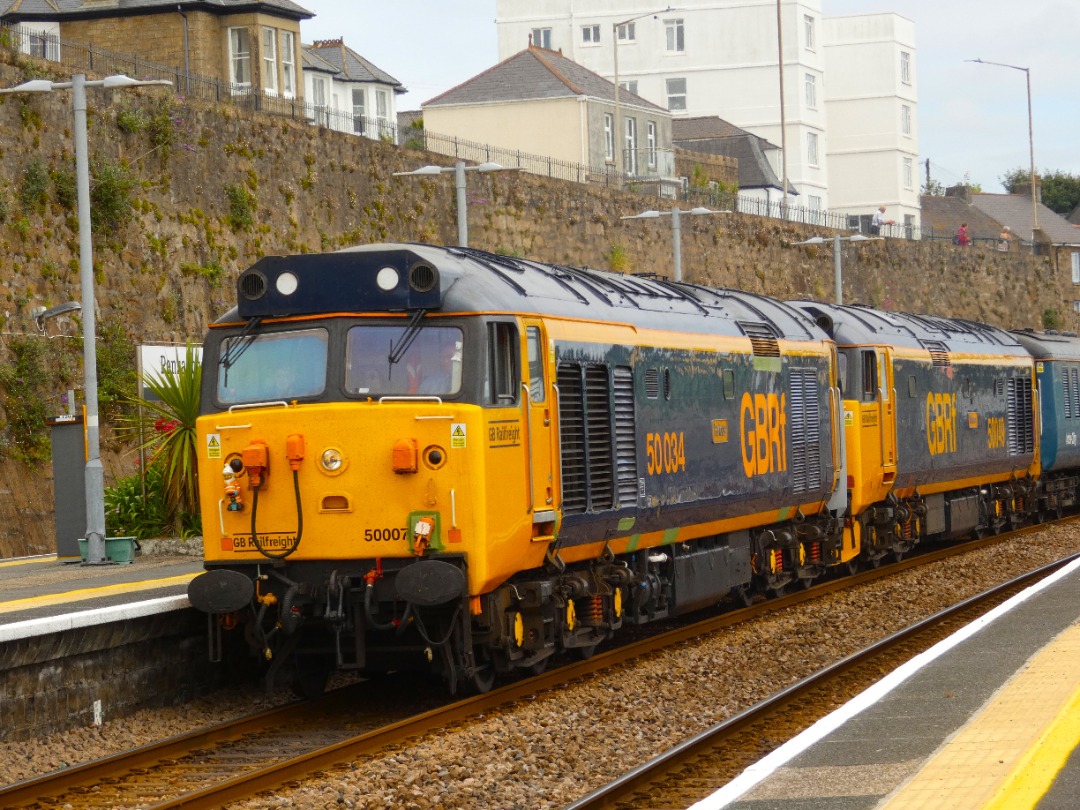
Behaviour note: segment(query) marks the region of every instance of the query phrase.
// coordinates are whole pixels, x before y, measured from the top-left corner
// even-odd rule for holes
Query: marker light
[[[277,278],[275,284],[277,290],[280,294],[288,296],[294,293],[298,286],[298,279],[292,272],[283,272]]]
[[[395,267],[386,266],[379,270],[376,279],[377,286],[382,290],[388,292],[396,288],[400,280],[400,276],[398,271]]]

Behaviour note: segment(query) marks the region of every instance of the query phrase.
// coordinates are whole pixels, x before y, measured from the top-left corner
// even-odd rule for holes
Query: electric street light
[[[669,6],[663,10],[644,13],[612,24],[613,40],[614,101],[614,130],[616,169],[616,173],[621,176],[623,172],[622,148],[620,144],[625,142],[625,137],[621,128],[621,115],[620,92],[618,58],[618,29],[635,21],[651,15],[655,17],[660,14],[676,11],[674,7]]]
[[[1036,181],[1033,141],[1033,128],[1030,72],[1030,68],[977,59],[964,61],[1005,67],[1025,72],[1026,78],[1029,133],[1030,172],[1032,213],[1032,252],[1036,253],[1036,233],[1038,229],[1037,216]]]
[[[104,475],[100,457],[96,350],[95,306],[91,230],[86,87],[101,87],[112,89],[142,86],[173,85],[167,80],[138,81],[122,75],[114,75],[101,80],[87,81],[84,74],[74,74],[69,82],[54,82],[43,79],[31,80],[10,88],[0,89],[0,94],[32,92],[49,92],[54,90],[71,89],[74,121],[80,272],[85,391],[87,459],[85,470],[87,565],[109,564],[105,550]]]
[[[732,211],[717,211],[702,207],[696,207],[687,211],[682,211],[679,207],[674,207],[669,211],[647,210],[636,215],[620,217],[621,220],[636,219],[657,219],[664,216],[670,216],[672,224],[673,244],[673,255],[674,281],[682,282],[681,227],[681,214],[686,213],[697,216],[702,215],[728,214]]]
[[[465,162],[459,160],[454,167],[445,167],[433,165],[427,165],[411,171],[395,172],[392,176],[426,176],[454,172],[455,176],[458,239],[459,246],[468,247],[468,231],[466,189],[465,173],[470,171],[485,172],[516,170],[506,168],[497,163],[491,162],[482,163],[476,166],[466,166]]]
[[[834,268],[834,286],[835,304],[842,305],[842,276],[841,241],[847,241],[852,242],[881,241],[882,237],[868,237],[858,233],[847,237],[842,237],[837,233],[832,236]],[[792,243],[796,245],[824,245],[828,240],[819,236],[815,236],[801,242]]]

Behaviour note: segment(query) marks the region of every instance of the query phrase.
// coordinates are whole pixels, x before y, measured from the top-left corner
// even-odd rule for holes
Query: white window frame
[[[815,51],[815,18],[811,15],[804,15],[804,30],[805,48],[809,51]]]
[[[541,28],[535,28],[531,29],[531,42],[533,46],[550,50],[552,42],[552,29],[549,27],[543,27]]]
[[[817,109],[816,76],[811,73],[806,73],[804,81],[805,87],[805,96],[806,104],[809,109]]]
[[[377,134],[380,138],[384,136],[389,137],[393,135],[390,118],[390,98],[389,91],[383,88],[376,87],[375,91]]]
[[[636,95],[638,94],[638,80],[628,80],[626,81],[620,81],[620,88]]]
[[[286,98],[296,98],[295,41],[294,33],[290,31],[280,30],[280,49],[282,80],[282,95]]]
[[[351,97],[352,103],[353,129],[354,133],[362,136],[366,135],[366,129],[368,124],[366,110],[366,88],[362,87],[352,89]]]
[[[605,160],[609,162],[614,162],[614,118],[612,113],[604,113],[604,150]]]
[[[911,52],[901,51],[900,56],[900,68],[901,80],[903,84],[910,85],[912,84],[911,75]]]
[[[657,125],[655,121],[647,121],[647,164],[650,169],[655,169],[657,165]]]
[[[278,90],[277,29],[262,27],[262,64],[263,68],[262,85],[263,92],[267,95],[277,96]]]
[[[1074,251],[1071,255],[1071,260],[1072,280],[1074,284],[1080,284],[1080,252]]]
[[[328,81],[326,77],[314,75],[312,77],[312,95],[311,102],[314,108],[325,108],[327,103],[327,93]]]
[[[817,211],[821,209],[822,205],[822,196],[808,195],[807,200],[807,206],[810,210]]]
[[[807,132],[807,158],[809,166],[817,167],[819,164],[819,143],[818,134],[814,132]]]
[[[625,156],[624,167],[627,174],[636,176],[638,160],[637,155],[637,131],[636,118],[629,116],[625,118],[624,131],[624,138]]]
[[[590,46],[599,45],[601,42],[601,26],[598,24],[586,25],[581,26],[582,44]]]
[[[675,77],[665,79],[665,85],[667,104],[668,110],[673,112],[684,111],[688,109],[687,79],[683,77]],[[681,83],[681,92],[677,89],[673,89],[673,83]],[[674,106],[673,105],[673,100],[682,100]]]
[[[912,158],[908,157],[904,157],[902,161],[903,181],[905,189],[912,190],[914,187],[914,162]]]
[[[664,19],[665,31],[665,49],[667,53],[681,53],[685,52],[685,35],[684,20],[681,18]]]
[[[625,43],[636,42],[636,26],[634,22],[629,22],[618,25],[616,30],[617,40],[620,43]]]
[[[908,105],[901,105],[901,131],[904,136],[910,137],[912,132],[911,107]]]
[[[231,84],[238,88],[245,89],[251,89],[251,54],[249,29],[245,27],[234,27],[228,29],[230,80]]]

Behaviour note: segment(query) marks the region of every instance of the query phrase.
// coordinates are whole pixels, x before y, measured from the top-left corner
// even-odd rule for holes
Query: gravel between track
[[[997,547],[974,552],[788,610],[696,640],[473,720],[438,736],[426,736],[400,749],[352,763],[349,769],[231,807],[252,810],[267,808],[391,808],[395,810],[559,808],[653,756],[819,669],[949,605],[1038,566],[1080,550],[1080,528],[1057,525]],[[0,743],[1,784],[124,750],[253,711],[290,698],[285,692],[266,698],[260,690],[227,690],[178,708],[147,711],[94,728],[79,729],[32,742]]]

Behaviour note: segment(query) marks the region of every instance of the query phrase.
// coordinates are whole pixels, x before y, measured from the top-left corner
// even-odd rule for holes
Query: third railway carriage
[[[1034,358],[1041,417],[1041,434],[1039,444],[1041,474],[1038,495],[1038,509],[1042,516],[1060,516],[1062,509],[1075,506],[1080,498],[1080,339],[1074,333],[1036,332],[1031,329],[1013,332],[1014,336]]]
[[[868,560],[906,553],[921,537],[952,538],[1019,524],[1032,509],[1038,465],[1038,413],[1034,405],[1034,364],[1030,354],[1011,332],[964,320],[882,311],[867,307],[798,302],[837,342],[844,399],[850,507],[844,557],[861,550]]]
[[[433,668],[454,688],[463,681],[484,690],[498,671],[537,668],[560,649],[587,653],[624,623],[650,621],[760,589],[779,590],[793,580],[808,581],[840,560],[845,489],[835,344],[796,307],[755,295],[538,263],[469,250],[417,245],[372,245],[332,254],[264,258],[239,276],[237,307],[212,326],[204,344],[202,410],[198,425],[206,571],[188,590],[193,604],[210,615],[215,648],[228,628],[241,627],[249,644],[275,671],[290,665],[306,691],[336,667],[378,672],[415,665]]]

